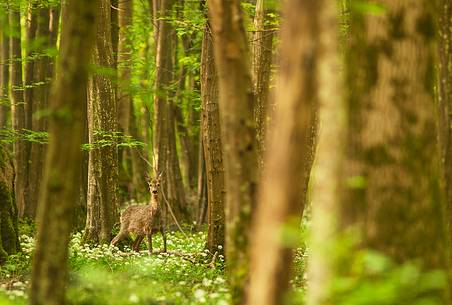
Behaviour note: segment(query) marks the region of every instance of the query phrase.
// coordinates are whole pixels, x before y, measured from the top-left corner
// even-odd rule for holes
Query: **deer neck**
[[[150,205],[153,209],[157,209],[158,207],[158,194],[152,194],[151,198]]]

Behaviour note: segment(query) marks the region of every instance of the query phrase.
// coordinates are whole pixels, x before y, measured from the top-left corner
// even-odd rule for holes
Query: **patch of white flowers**
[[[203,248],[207,237],[205,232],[188,233],[188,237],[179,232],[171,232],[167,234],[167,241],[168,249],[179,255],[163,253],[150,256],[147,251],[135,252],[128,247],[121,249],[107,245],[101,245],[95,246],[82,244],[82,231],[73,235],[69,247],[69,264],[71,268],[71,278],[76,278],[76,284],[72,284],[68,292],[69,297],[96,297],[85,293],[90,290],[93,295],[100,293],[121,293],[121,299],[111,304],[149,304],[151,299],[162,302],[171,301],[171,303],[196,305],[200,304],[223,305],[229,305],[229,292],[222,271],[209,268],[208,263],[213,255]],[[0,270],[0,304],[3,297],[13,300],[26,298],[29,284],[22,273],[13,271],[15,261],[11,261],[11,271]],[[34,249],[34,238],[24,235],[20,237],[22,252],[18,258],[24,264],[31,264],[31,256]],[[155,251],[162,247],[162,238],[158,235],[154,237]],[[216,262],[220,264],[224,263],[224,256],[218,256]]]

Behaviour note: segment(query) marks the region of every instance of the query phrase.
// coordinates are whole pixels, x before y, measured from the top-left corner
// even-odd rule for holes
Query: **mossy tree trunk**
[[[204,32],[202,45],[201,64],[201,89],[202,111],[201,131],[202,135],[205,161],[205,169],[207,181],[208,217],[208,232],[207,247],[211,253],[217,252],[222,253],[224,248],[225,228],[225,211],[224,213],[225,200],[224,169],[220,123],[218,81],[214,61],[212,37],[207,26]]]
[[[8,255],[15,254],[20,250],[20,246],[18,237],[17,214],[17,210],[14,199],[13,176],[14,176],[13,169],[9,155],[7,152],[7,148],[4,144],[0,142],[0,265],[6,261]]]
[[[72,216],[78,200],[81,170],[82,152],[80,148],[82,143],[85,106],[80,101],[84,100],[91,50],[94,43],[95,33],[94,22],[99,9],[98,1],[88,0],[70,0],[65,18],[63,22],[57,78],[53,86],[49,101],[51,115],[49,119],[49,131],[51,138],[48,150],[44,178],[41,191],[37,218],[38,226],[36,249],[34,255],[29,303],[35,305],[60,305],[65,303],[65,291],[67,284],[67,267],[68,245],[73,222]]]
[[[109,0],[101,0],[97,8],[98,15],[96,33],[96,42],[92,54],[92,61],[98,69],[90,78],[88,84],[88,110],[89,140],[90,146],[88,172],[88,187],[87,218],[83,240],[87,243],[110,243],[112,228],[118,217],[118,200],[117,196],[118,176],[118,163],[117,142],[115,135],[117,128],[117,108],[111,76],[105,74],[102,70],[108,70],[113,71],[113,58],[111,38],[111,5]]]
[[[249,229],[256,200],[257,178],[257,154],[256,131],[253,115],[254,105],[248,55],[248,43],[243,24],[240,1],[236,0],[227,1],[211,0],[208,3],[210,22],[212,26],[215,62],[218,74],[219,92],[220,120],[224,152],[226,196],[226,258],[232,298],[232,304],[239,304],[243,302],[244,289],[248,274],[248,253]]]
[[[272,128],[268,132],[268,141],[264,156],[264,170],[261,180],[256,218],[252,232],[251,265],[247,304],[275,305],[284,303],[289,284],[290,274],[293,258],[293,249],[297,245],[285,239],[282,233],[286,230],[298,230],[304,206],[301,194],[306,178],[305,171],[307,159],[311,152],[308,143],[311,132],[312,110],[318,101],[319,72],[323,49],[319,39],[321,27],[321,14],[326,2],[317,0],[299,1],[294,0],[285,2],[281,32],[281,46],[280,69],[275,94],[276,109],[273,118]]]

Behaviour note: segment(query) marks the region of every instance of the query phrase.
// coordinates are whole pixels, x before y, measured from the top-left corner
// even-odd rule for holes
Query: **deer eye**
[[[160,183],[158,183],[157,186],[160,186]]]

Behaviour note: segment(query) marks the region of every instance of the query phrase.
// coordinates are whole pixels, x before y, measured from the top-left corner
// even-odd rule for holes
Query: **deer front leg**
[[[134,251],[139,252],[139,250],[142,240],[143,242],[144,236],[145,235],[137,235],[135,242],[134,242],[132,247]]]
[[[115,246],[118,242],[122,240],[126,237],[127,237],[128,233],[124,231],[120,231],[116,236],[111,242],[110,245]]]
[[[152,238],[152,231],[150,234],[149,232],[147,236],[148,240],[148,244],[149,254],[152,254],[153,253]]]

